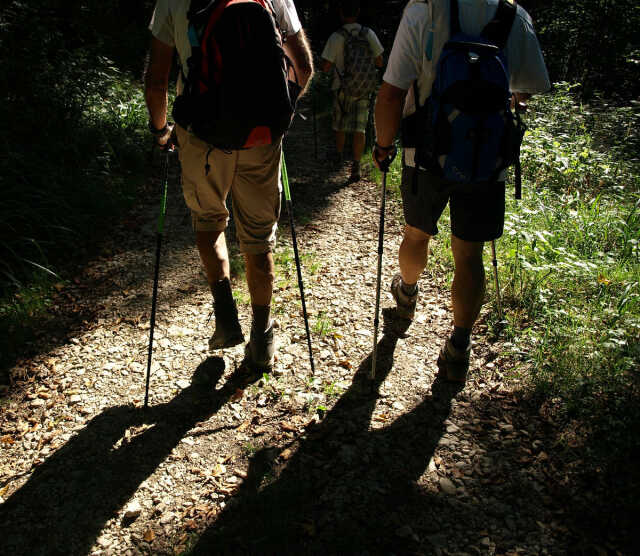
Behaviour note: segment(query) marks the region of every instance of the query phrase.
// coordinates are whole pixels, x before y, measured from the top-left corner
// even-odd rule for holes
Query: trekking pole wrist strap
[[[393,144],[388,146],[382,146],[376,142],[374,144],[376,149],[378,150],[385,151],[390,151],[394,149],[394,145]]]
[[[167,122],[163,128],[159,129],[155,128],[152,121],[150,120],[149,119],[148,128],[150,132],[150,133],[156,137],[162,137],[168,132],[169,128],[169,123]]]

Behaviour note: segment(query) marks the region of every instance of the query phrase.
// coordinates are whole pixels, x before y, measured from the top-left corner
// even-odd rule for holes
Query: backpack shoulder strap
[[[450,36],[454,35],[461,32],[461,28],[460,24],[459,13],[458,0],[450,0]]]
[[[517,11],[517,4],[515,0],[499,0],[497,10],[493,19],[486,25],[481,34],[484,37],[501,49],[505,48]]]
[[[218,0],[191,0],[190,6],[187,12],[187,19],[191,22],[196,20],[209,10]]]
[[[366,38],[367,35],[369,30],[367,27],[363,26],[361,26],[361,28],[359,32],[360,37],[362,38]]]

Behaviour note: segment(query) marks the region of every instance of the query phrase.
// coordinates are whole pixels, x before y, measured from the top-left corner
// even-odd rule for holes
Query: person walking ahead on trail
[[[418,125],[418,138],[403,137],[404,150],[401,191],[406,224],[398,255],[400,271],[392,280],[391,289],[400,316],[413,320],[418,296],[418,280],[427,263],[429,240],[438,233],[437,223],[446,205],[450,202],[451,245],[455,266],[452,288],[453,332],[440,352],[437,366],[446,379],[462,382],[466,380],[471,350],[471,331],[480,311],[485,292],[485,278],[482,254],[484,242],[494,240],[503,234],[505,203],[504,171],[476,183],[466,183],[463,188],[458,188],[442,177],[447,166],[445,154],[438,158],[419,156],[423,151],[406,145],[422,147],[426,142],[426,123]],[[499,0],[434,0],[429,2],[411,1],[403,13],[377,99],[375,114],[376,140],[373,157],[378,168],[390,154],[401,120],[408,135],[416,108],[416,92],[420,108],[424,107],[435,87],[437,64],[451,31],[450,23],[459,22],[462,34],[477,38],[497,13]],[[533,94],[547,91],[551,85],[529,14],[511,1],[501,0],[501,12],[513,10],[504,50],[506,58],[506,107],[509,101],[509,87],[518,103],[522,103]],[[431,139],[432,146],[451,140],[451,135],[444,137],[440,127],[436,126]],[[451,130],[458,113],[451,112],[443,123],[445,129]],[[483,148],[490,144],[491,134],[485,133],[474,148]],[[472,51],[465,53],[470,65],[482,58]]]
[[[214,302],[215,330],[209,342],[211,349],[231,347],[244,341],[230,284],[230,266],[224,233],[229,217],[225,200],[231,191],[238,240],[246,265],[246,278],[251,299],[253,316],[250,339],[246,348],[248,364],[269,369],[274,359],[273,325],[270,310],[275,268],[272,254],[281,204],[280,166],[281,158],[281,134],[290,122],[295,92],[290,100],[281,66],[264,75],[265,64],[282,62],[287,55],[294,67],[289,70],[289,79],[295,75],[299,88],[304,89],[313,72],[311,53],[292,0],[262,0],[254,2],[199,2],[195,0],[157,0],[150,28],[152,35],[149,61],[145,77],[145,93],[150,116],[149,126],[160,144],[168,142],[171,130],[167,125],[167,90],[174,49],[178,52],[181,74],[173,113],[178,123],[186,121],[184,125],[176,125],[185,202],[191,210],[197,246]],[[241,50],[237,26],[222,25],[234,17],[238,25],[245,25],[249,11],[261,33],[244,32],[244,44],[264,40],[266,44],[254,44],[243,64],[234,63]],[[272,115],[276,109],[272,98],[260,104],[272,83],[277,87],[279,79],[285,83],[276,93],[286,121],[275,121]],[[246,81],[250,84],[231,95],[216,96],[218,86],[231,90]],[[248,135],[236,136],[247,120],[258,122]],[[240,111],[230,126],[227,120],[230,107]],[[251,61],[260,59],[266,52],[273,54],[257,68]],[[211,31],[206,41],[196,34]],[[209,66],[201,64],[206,54],[210,56]],[[251,84],[258,74],[260,81]],[[221,10],[211,16],[217,6]]]
[[[330,36],[321,55],[322,59],[321,68],[324,72],[335,71],[332,86],[334,93],[333,118],[333,127],[336,143],[336,163],[342,165],[346,133],[353,133],[353,159],[350,179],[357,182],[360,178],[360,163],[365,145],[365,136],[369,113],[370,96],[375,90],[377,83],[377,69],[383,66],[383,48],[375,33],[357,22],[359,11],[359,0],[342,0],[339,9],[343,26]]]

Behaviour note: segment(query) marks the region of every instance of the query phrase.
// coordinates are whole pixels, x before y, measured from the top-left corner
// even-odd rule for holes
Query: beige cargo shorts
[[[280,179],[281,145],[260,146],[244,150],[225,151],[211,148],[206,144],[176,124],[182,173],[183,194],[187,205],[191,210],[194,231],[223,231],[228,224],[229,214],[226,205],[227,196],[231,192],[233,216],[241,252],[249,254],[259,254],[272,251],[276,243],[277,222],[280,214],[282,188]],[[210,168],[206,174],[207,157]]]

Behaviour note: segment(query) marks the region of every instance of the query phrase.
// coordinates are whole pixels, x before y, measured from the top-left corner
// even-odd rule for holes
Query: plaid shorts
[[[357,132],[365,133],[367,125],[369,113],[369,97],[358,99],[345,96],[343,92],[335,92],[333,111],[333,130],[352,133]]]

